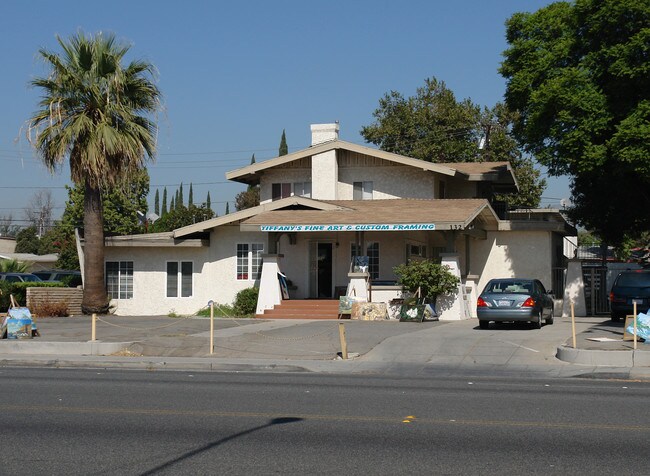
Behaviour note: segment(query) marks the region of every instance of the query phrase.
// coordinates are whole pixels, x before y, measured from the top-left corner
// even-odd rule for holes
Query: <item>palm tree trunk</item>
[[[108,312],[109,304],[104,277],[104,242],[103,219],[103,210],[101,198],[101,192],[99,188],[91,186],[88,180],[86,180],[84,198],[84,288],[82,306],[82,311],[86,314],[98,313],[103,315]]]

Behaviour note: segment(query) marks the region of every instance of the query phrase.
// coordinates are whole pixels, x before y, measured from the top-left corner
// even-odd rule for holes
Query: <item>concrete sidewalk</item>
[[[0,365],[26,365],[143,368],[147,369],[297,371],[387,373],[403,375],[426,375],[431,372],[478,373],[485,370],[556,376],[612,375],[624,378],[650,378],[650,344],[639,343],[637,352],[632,350],[632,342],[622,340],[623,325],[603,318],[576,318],[577,350],[566,346],[572,342],[570,319],[556,319],[555,324],[545,326],[540,330],[513,324],[493,325],[487,330],[478,329],[478,320],[415,323],[390,321],[372,322],[359,321],[299,320],[215,319],[214,354],[210,353],[210,320],[206,318],[172,318],[161,316],[126,317],[102,316],[96,327],[96,342],[91,342],[91,318],[87,316],[60,318],[41,318],[36,320],[41,336],[30,340],[0,340]],[[340,352],[339,323],[344,323],[348,351],[353,358],[344,362],[336,355]],[[590,341],[589,337],[608,337],[616,340],[603,342]]]

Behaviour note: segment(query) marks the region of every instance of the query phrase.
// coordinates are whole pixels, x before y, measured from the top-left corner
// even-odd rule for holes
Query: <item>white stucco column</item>
[[[470,317],[475,318],[477,317],[476,304],[478,295],[479,295],[477,288],[479,277],[478,275],[467,275],[465,282],[465,294],[467,297],[467,306]]]
[[[347,296],[356,296],[357,298],[365,300],[367,302],[369,301],[367,281],[369,274],[366,272],[352,272],[348,274],[349,282],[347,290]]]
[[[562,317],[571,317],[570,303],[574,302],[574,312],[576,317],[585,317],[587,313],[586,310],[586,303],[584,289],[584,282],[582,268],[582,262],[577,259],[570,259],[568,263],[565,287],[563,299]]]
[[[279,259],[284,256],[281,254],[264,254],[262,257],[262,271],[260,281],[256,313],[261,314],[268,309],[272,309],[275,305],[279,305],[282,300],[282,295],[280,285],[278,278],[279,266]]]
[[[461,279],[455,294],[443,296],[439,296],[436,303],[436,309],[439,315],[439,320],[455,320],[468,319],[470,315],[467,304],[464,299],[464,286]],[[450,272],[459,278],[461,277],[458,254],[454,253],[443,253],[440,255],[442,260],[441,265],[450,267]]]

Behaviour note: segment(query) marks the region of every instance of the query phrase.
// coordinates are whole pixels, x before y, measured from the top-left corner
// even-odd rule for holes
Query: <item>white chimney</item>
[[[313,146],[322,143],[339,139],[339,124],[337,121],[336,123],[322,124],[311,124],[312,141],[311,145]]]

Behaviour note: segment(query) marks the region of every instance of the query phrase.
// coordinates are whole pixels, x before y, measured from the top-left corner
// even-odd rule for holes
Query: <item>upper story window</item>
[[[293,195],[297,196],[301,196],[311,198],[311,182],[297,182],[293,184]]]
[[[353,200],[373,200],[373,181],[364,181],[362,182],[353,182]]]
[[[311,182],[298,182],[294,183],[272,183],[272,199],[273,201],[292,196],[298,196],[311,197]]]
[[[438,198],[441,199],[445,199],[446,197],[446,182],[442,181],[439,181]]]
[[[278,200],[284,198],[291,197],[291,183],[272,183],[272,200]]]

